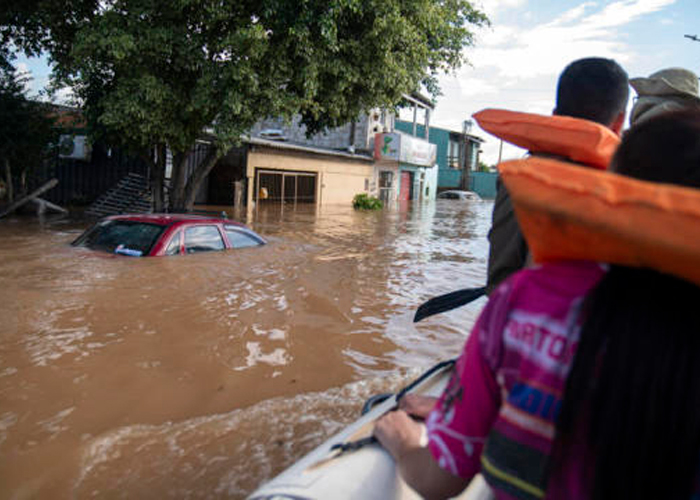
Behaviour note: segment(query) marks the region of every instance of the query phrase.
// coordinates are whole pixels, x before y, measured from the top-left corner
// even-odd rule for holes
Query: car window
[[[136,256],[147,255],[156,241],[164,230],[164,226],[148,223],[129,221],[108,221],[100,221],[91,229],[74,242],[74,245],[87,247],[96,250],[100,250]]]
[[[440,197],[444,199],[457,199],[459,198],[458,194],[450,192],[446,192],[440,195]]]
[[[262,244],[260,240],[232,226],[225,226],[224,229],[226,233],[229,243],[232,248],[243,248],[247,247],[258,246]]]
[[[176,255],[180,254],[180,247],[181,231],[178,231],[172,238],[164,254],[169,256],[172,255]]]
[[[225,246],[222,237],[217,227],[213,225],[198,226],[190,227],[185,230],[185,249],[186,253],[224,250]]]

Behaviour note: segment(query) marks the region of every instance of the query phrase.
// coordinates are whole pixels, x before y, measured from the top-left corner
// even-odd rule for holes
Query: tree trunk
[[[192,211],[197,193],[200,186],[203,181],[223,155],[218,148],[212,146],[211,148],[205,157],[196,167],[194,171],[189,177],[184,195],[184,203],[182,207],[187,211]]]
[[[8,201],[11,205],[14,200],[13,181],[12,177],[10,164],[8,159],[5,159],[5,173],[7,185],[7,190]]]
[[[25,167],[22,171],[21,169],[20,178],[20,193],[23,195],[27,193],[27,180],[26,182],[27,171]]]
[[[185,153],[176,153],[173,158],[173,168],[170,187],[170,206],[173,207],[184,208],[184,196],[187,177],[187,159],[189,155]]]
[[[12,204],[0,213],[0,218],[5,216],[14,211],[21,206],[44,193],[58,184],[58,180],[54,178],[44,184],[28,195],[22,198],[16,202]]]
[[[164,161],[160,161],[162,154],[157,145],[155,148],[158,152],[158,156],[155,160],[153,157],[153,150],[149,150],[141,152],[141,158],[149,165],[150,175],[150,182],[153,199],[153,210],[157,213],[163,211],[165,207],[164,198],[164,176],[165,174]]]

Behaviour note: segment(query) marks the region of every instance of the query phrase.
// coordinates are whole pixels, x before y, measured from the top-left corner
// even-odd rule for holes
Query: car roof
[[[179,223],[184,223],[191,222],[217,224],[221,223],[245,228],[245,225],[225,218],[209,217],[192,214],[157,214],[124,214],[107,217],[103,220],[138,222],[167,226]]]

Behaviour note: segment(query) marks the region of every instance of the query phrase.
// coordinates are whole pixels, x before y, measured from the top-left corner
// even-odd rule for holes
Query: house
[[[381,194],[386,201],[433,199],[437,191],[437,168],[435,164],[435,147],[423,138],[404,134],[394,135],[394,112],[373,109],[359,117],[356,121],[307,138],[305,128],[298,118],[289,123],[276,119],[261,119],[242,140],[241,146],[230,149],[216,164],[201,184],[195,199],[195,205],[244,206],[252,208],[258,204],[279,203],[349,204],[357,193]],[[110,198],[124,198],[122,191],[134,192],[133,179],[138,178],[139,201],[148,190],[146,165],[136,159],[128,158],[119,151],[95,145],[87,158],[68,158],[56,164],[55,169],[69,163],[70,171],[60,175],[63,185],[72,187],[67,197],[85,203],[95,202],[90,209],[124,210],[129,207],[116,206]],[[426,118],[422,130],[428,129],[432,102],[416,93],[405,97],[406,102],[414,108],[414,119],[420,109]],[[190,174],[212,147],[204,135],[190,153],[186,165]],[[395,157],[383,155],[375,146],[377,139],[385,145],[391,141],[397,148]],[[169,153],[166,163],[166,179],[172,168],[172,158]],[[77,175],[74,182],[64,182],[74,171]],[[89,190],[75,191],[75,187],[86,188],[84,180],[89,184]],[[109,176],[109,186],[101,187]],[[94,180],[100,178],[99,190]]]
[[[471,185],[470,173],[478,171],[478,164],[481,145],[485,141],[479,137],[468,133],[469,122],[465,122],[464,132],[457,132],[437,127],[429,127],[428,141],[436,146],[436,161],[438,166],[437,185],[437,192],[452,189],[469,190]],[[425,129],[423,125],[415,125],[411,122],[396,119],[394,128],[398,131],[408,133],[416,133],[420,136],[425,137]]]
[[[391,117],[378,111],[374,111],[358,118],[356,122],[306,138],[306,129],[297,117],[290,124],[278,119],[267,119],[259,121],[244,138],[242,146],[232,149],[214,167],[200,189],[196,202],[200,204],[217,205],[245,205],[251,207],[258,203],[281,203],[348,204],[357,193],[372,191],[374,175],[373,161],[370,151],[375,131],[391,125]]]
[[[58,179],[58,185],[43,195],[46,200],[61,205],[87,205],[125,179],[136,182],[137,188],[146,193],[148,189],[147,181],[148,167],[142,160],[119,149],[110,147],[102,143],[90,144],[87,138],[86,121],[81,111],[71,107],[51,104],[51,115],[55,120],[55,126],[60,129],[59,147],[55,157],[33,170],[27,180],[31,190],[52,178]]]
[[[197,203],[213,205],[246,205],[251,207],[259,203],[283,203],[349,204],[357,193],[383,194],[385,201],[434,198],[437,187],[437,170],[434,166],[434,146],[423,139],[409,136],[391,139],[399,148],[395,157],[377,155],[376,140],[385,141],[394,133],[394,113],[376,109],[360,116],[356,121],[307,138],[305,126],[296,117],[290,124],[278,119],[267,119],[259,121],[244,139],[243,146],[231,150],[213,169],[204,183],[197,198]],[[427,126],[432,105],[425,96],[414,95],[405,97],[407,103],[425,111]]]
[[[413,111],[413,120],[410,125],[410,131],[400,132],[395,126],[398,121],[394,119],[394,129],[376,134],[374,145],[375,168],[379,197],[387,204],[395,201],[404,202],[411,200],[430,200],[435,198],[437,191],[437,183],[436,146],[427,140],[430,118],[434,105],[428,98],[418,93],[408,96],[404,96],[405,104],[409,104]],[[424,117],[424,123],[419,126],[418,121],[419,109]]]
[[[379,196],[386,204],[394,201],[425,200],[435,199],[437,189],[436,146],[424,140],[408,134],[396,132],[378,133],[375,142],[375,164],[378,178]]]

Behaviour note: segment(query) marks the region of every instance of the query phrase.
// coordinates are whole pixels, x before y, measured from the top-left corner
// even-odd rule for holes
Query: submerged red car
[[[77,238],[72,245],[129,256],[158,256],[187,254],[264,245],[267,241],[244,225],[227,219],[207,217],[187,214],[139,214],[137,215],[120,215],[103,218]]]

